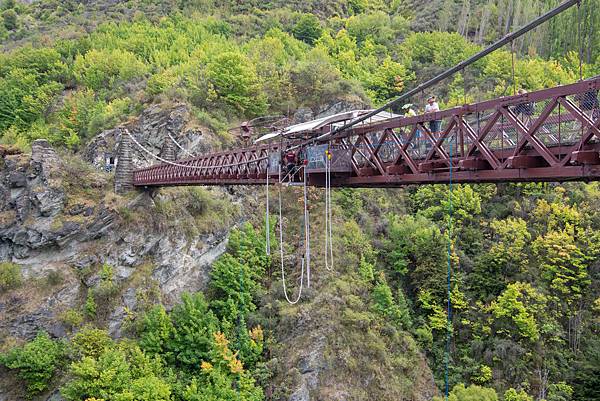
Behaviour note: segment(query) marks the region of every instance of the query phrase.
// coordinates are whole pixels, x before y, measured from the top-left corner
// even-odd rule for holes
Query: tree
[[[130,343],[122,342],[118,346],[104,349],[102,353],[96,356],[84,356],[81,360],[73,362],[69,369],[70,379],[61,389],[61,394],[69,401],[83,400],[91,398],[120,401],[170,401],[171,386],[161,377],[164,373],[160,358],[147,356],[137,346]]]
[[[25,381],[28,393],[34,395],[43,391],[47,388],[56,371],[62,363],[64,355],[64,347],[60,342],[51,340],[46,332],[39,332],[33,340],[20,347],[14,348],[6,354],[0,355],[0,363],[9,369],[17,370],[18,377]]]
[[[382,104],[399,95],[403,92],[406,83],[413,78],[404,65],[394,61],[388,55],[380,65],[367,80],[367,91],[372,99],[378,104]]]
[[[489,388],[483,387],[476,385],[471,385],[467,388],[464,383],[459,383],[453,387],[448,397],[448,401],[498,401],[498,396],[496,392],[493,388]],[[443,399],[440,397],[434,397],[432,401],[440,401]]]
[[[321,35],[323,31],[319,19],[315,15],[311,14],[302,14],[292,29],[292,34],[298,39],[309,44],[309,45],[313,45],[316,41]]]
[[[212,401],[241,399],[249,401],[262,401],[264,396],[261,388],[255,385],[254,379],[245,371],[242,363],[231,350],[229,347],[229,342],[223,333],[215,332],[213,338],[209,360],[203,361],[201,368],[202,375],[199,379],[193,379],[191,383],[187,388],[184,394],[186,400],[193,401]]]
[[[202,360],[207,360],[214,333],[218,330],[218,321],[213,312],[209,310],[209,306],[202,293],[198,293],[191,295],[185,293],[182,297],[182,303],[177,305],[171,313],[171,318],[174,328],[174,332],[171,339],[166,344],[167,350],[167,354],[170,358],[169,362],[184,369],[188,369],[192,371],[199,368]]]
[[[72,338],[71,345],[71,349],[79,358],[86,357],[98,358],[105,350],[110,348],[115,345],[111,338],[105,330],[98,329],[91,326],[87,326],[82,329]]]
[[[237,51],[226,51],[215,56],[209,59],[206,67],[205,74],[208,96],[207,100],[219,100],[231,106],[236,110],[244,115],[259,115],[264,113],[267,107],[266,99],[261,89],[255,67],[246,56]],[[196,88],[202,90],[201,87]]]
[[[4,26],[8,31],[11,31],[16,29],[18,25],[18,16],[14,9],[8,9],[3,12],[2,15]]]
[[[419,216],[390,216],[388,239],[386,246],[388,252],[384,255],[392,269],[400,275],[408,274],[413,288],[419,288],[427,291],[440,302],[444,299],[446,290],[446,275],[447,257],[446,252],[447,248],[445,240],[438,227],[425,217]]]
[[[534,242],[532,248],[539,262],[542,277],[546,282],[557,302],[564,305],[566,309],[571,315],[578,306],[578,302],[591,282],[587,270],[587,265],[583,254],[575,243],[573,229],[567,229],[558,232],[554,231],[537,238]]]
[[[513,388],[509,388],[511,389],[506,390],[504,394],[504,401],[533,401],[533,397],[529,396],[525,390],[522,390],[518,391]]]
[[[508,285],[502,294],[490,306],[493,315],[497,322],[506,322],[501,325],[502,330],[516,334],[521,337],[530,341],[535,342],[540,339],[540,314],[545,313],[547,298],[528,283],[517,282]]]
[[[45,112],[52,102],[63,86],[56,82],[51,81],[46,83],[41,81],[39,75],[34,71],[19,68],[15,68],[7,72],[5,76],[0,76],[0,133],[12,126],[20,131],[24,130],[38,120],[43,118]]]
[[[487,252],[480,255],[476,261],[474,271],[469,280],[472,288],[476,289],[476,295],[485,302],[491,297],[497,297],[504,289],[507,283],[511,278],[525,270],[529,263],[527,250],[531,237],[527,227],[527,222],[519,218],[509,217],[503,220],[492,220],[490,224],[492,231],[492,242]]]
[[[388,284],[383,272],[381,272],[378,278],[377,282],[372,291],[372,296],[374,303],[374,309],[388,321],[395,325],[400,329],[407,329],[411,326],[411,321],[408,309],[404,298],[401,291],[398,292],[402,297],[403,305],[396,303],[393,296],[392,291]]]
[[[160,354],[168,358],[169,353],[170,343],[175,332],[173,324],[163,305],[156,305],[145,314],[142,320],[142,326],[140,332],[139,346],[146,352],[156,354]]]

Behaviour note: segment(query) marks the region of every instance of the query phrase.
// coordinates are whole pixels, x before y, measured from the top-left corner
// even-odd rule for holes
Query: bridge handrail
[[[600,76],[571,84],[541,90],[520,95],[504,97],[456,107],[438,112],[423,114],[411,117],[396,117],[350,129],[325,140],[318,141],[311,139],[298,142],[288,142],[268,144],[215,152],[204,155],[181,159],[176,162],[169,162],[136,170],[134,174],[156,170],[170,164],[182,168],[205,170],[228,168],[257,163],[268,159],[270,152],[279,150],[291,144],[296,148],[316,143],[327,143],[331,139],[339,139],[367,132],[383,130],[389,128],[398,128],[456,116],[462,116],[474,114],[501,107],[510,107],[525,103],[545,101],[557,97],[562,97],[584,93],[593,90],[600,90]],[[267,153],[254,159],[205,166],[196,164],[212,159],[245,154],[263,153]]]

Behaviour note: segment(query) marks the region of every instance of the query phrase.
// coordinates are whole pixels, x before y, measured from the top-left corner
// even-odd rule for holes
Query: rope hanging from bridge
[[[269,169],[270,167],[268,162],[267,166],[266,185],[266,208],[265,223],[266,243],[265,247],[266,255],[269,256],[271,255],[270,230],[271,228],[270,225],[270,209],[269,186]]]
[[[302,260],[301,272],[300,281],[300,285],[296,299],[292,300],[288,294],[287,289],[285,275],[283,241],[282,202],[282,193],[281,189],[282,185],[281,176],[281,166],[279,166],[279,189],[278,194],[279,202],[279,238],[280,258],[281,276],[284,295],[288,303],[292,305],[296,304],[300,299],[302,294],[304,279],[304,268],[305,270],[304,257]]]
[[[332,223],[331,200],[331,154],[328,148],[325,155],[325,268],[330,271],[333,269],[333,255],[332,232]]]
[[[450,356],[450,350],[452,334],[451,286],[452,268],[452,230],[453,208],[453,160],[452,155],[453,151],[452,142],[450,138],[449,143],[449,185],[448,198],[449,202],[448,215],[448,225],[447,229],[448,233],[447,250],[447,333],[445,353],[445,373],[444,377],[445,385],[445,399],[448,401],[449,393],[449,378]]]
[[[306,265],[307,279],[307,288],[310,288],[310,280],[311,276],[310,269],[310,224],[308,204],[308,188],[307,184],[308,176],[305,165],[302,169],[303,171],[303,181],[304,213],[304,222],[305,244],[305,251],[304,260]]]

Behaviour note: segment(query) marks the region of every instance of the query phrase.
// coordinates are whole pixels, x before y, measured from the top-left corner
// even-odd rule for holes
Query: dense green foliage
[[[201,121],[220,131],[233,119],[241,119],[268,113],[288,113],[302,106],[318,110],[329,102],[342,99],[361,99],[367,103],[380,104],[398,95],[418,82],[474,53],[480,46],[469,41],[470,29],[460,33],[447,32],[440,19],[440,32],[411,32],[416,16],[409,6],[399,1],[387,6],[377,1],[339,2],[338,16],[323,13],[320,19],[314,15],[277,7],[277,3],[266,5],[266,10],[233,4],[143,1],[129,1],[122,9],[123,14],[113,22],[100,25],[95,31],[35,48],[24,46],[0,55],[0,134],[3,142],[25,146],[33,139],[47,137],[55,143],[74,148],[102,130],[116,125],[133,115],[149,101],[178,100],[190,103]],[[507,93],[513,89],[511,59],[508,51],[500,50],[438,89],[444,105],[452,105]],[[515,69],[516,86],[531,90],[573,81],[578,73],[576,46],[570,46],[567,52],[549,52],[557,58],[547,61],[534,53],[517,57]],[[16,6],[6,3],[4,13],[30,14],[42,21],[53,21],[42,5]],[[171,11],[172,16],[159,19],[128,18],[130,7],[148,11],[149,17],[162,7]],[[585,75],[596,74],[600,68],[594,57],[588,56]],[[76,19],[83,4],[66,6]],[[219,17],[204,15],[222,9],[231,11]],[[4,16],[4,25],[13,25],[13,17]],[[496,26],[491,38],[505,32]],[[334,4],[322,4],[317,8],[324,11]],[[548,7],[540,2],[533,11]],[[422,104],[424,99],[413,99],[413,103]],[[446,3],[445,10],[451,10],[453,6]]]
[[[397,0],[284,1],[132,0],[116,4],[97,27],[90,15],[104,15],[101,2],[49,1],[26,5],[7,0],[0,3],[0,38],[7,50],[0,55],[0,141],[24,147],[42,136],[58,146],[76,149],[99,132],[124,122],[152,102],[186,102],[199,122],[218,132],[240,120],[266,114],[289,114],[304,106],[318,112],[341,99],[379,105],[465,58],[557,2],[549,0],[519,1]],[[402,193],[403,209],[395,205],[398,192],[340,190],[335,192],[336,218],[346,220],[335,229],[343,266],[332,275],[329,325],[339,332],[339,341],[325,347],[332,367],[368,382],[385,370],[401,373],[378,386],[387,389],[408,388],[411,368],[421,349],[426,354],[440,389],[443,382],[447,329],[447,265],[453,269],[450,287],[451,321],[450,378],[452,400],[557,401],[588,401],[600,399],[600,249],[598,245],[600,188],[595,184],[561,186],[526,184],[497,186],[455,186],[451,195],[445,186],[416,187]],[[61,318],[74,333],[66,345],[41,333],[34,340],[3,355],[0,362],[19,376],[31,394],[45,390],[55,375],[63,375],[62,394],[69,400],[261,400],[271,373],[264,365],[268,342],[266,323],[275,307],[258,301],[282,295],[267,284],[272,261],[264,255],[264,240],[250,225],[231,233],[228,252],[214,263],[207,293],[188,294],[169,312],[161,305],[148,305],[143,314],[131,318],[132,338],[114,342],[103,330],[79,325],[99,318],[119,291],[111,266],[102,266],[99,285],[84,294],[82,311],[66,311]],[[515,87],[533,90],[576,81],[579,71],[574,10],[517,41],[514,80],[511,52],[503,48],[434,89],[445,107],[512,93]],[[600,74],[597,0],[583,1],[584,76]],[[190,201],[189,217],[208,225],[233,221],[234,212],[200,189],[190,189],[183,196]],[[0,265],[0,291],[13,290],[22,282],[18,265],[4,263]],[[172,198],[156,199],[156,213],[176,223]],[[60,26],[61,36],[43,40],[36,34]],[[297,313],[297,309],[278,308],[283,315]],[[424,94],[410,101],[422,108]],[[393,400],[404,397],[392,391],[384,394]],[[368,365],[371,359],[381,360],[383,367]]]
[[[598,268],[599,250],[595,240],[599,228],[594,205],[600,193],[597,185],[559,187],[539,184],[502,186],[458,186],[451,196],[445,187],[423,187],[410,192],[408,200],[413,216],[390,215],[382,242],[386,250],[380,258],[392,280],[390,286],[407,292],[415,306],[413,332],[428,352],[438,380],[442,379],[446,340],[446,289],[447,241],[452,240],[451,255],[453,276],[451,293],[453,339],[451,351],[450,383],[471,383],[494,388],[505,399],[553,399],[593,400],[595,383],[591,366],[597,360],[599,320],[594,318],[599,297],[598,286],[600,275]],[[454,228],[449,239],[447,201],[452,195]],[[573,366],[586,366],[585,371],[578,372]],[[456,395],[460,399],[469,399],[469,395]],[[467,390],[455,388],[456,394]]]
[[[6,367],[17,371],[18,377],[24,381],[29,395],[33,395],[45,390],[48,386],[55,372],[63,362],[64,351],[63,346],[60,342],[53,341],[45,332],[40,332],[32,341],[21,347],[14,348],[6,354],[0,356],[0,363]]]
[[[66,344],[49,338],[46,333],[41,333],[32,341],[0,356],[0,363],[13,371],[26,383],[29,394],[35,394],[46,389],[52,379],[64,366],[65,355],[70,359],[65,383],[60,393],[68,400],[101,399],[107,401],[134,401],[209,400],[222,401],[236,399],[255,401],[264,399],[263,391],[256,383],[255,377],[258,363],[263,359],[264,334],[260,325],[251,327],[246,323],[250,313],[256,309],[255,299],[263,290],[259,281],[271,260],[264,256],[264,241],[258,232],[249,224],[238,231],[232,231],[228,252],[213,266],[209,300],[201,293],[184,295],[181,302],[168,314],[160,303],[138,318],[135,338],[113,341],[105,330],[87,326],[75,333]],[[106,264],[101,270],[101,289],[110,281],[111,270]]]

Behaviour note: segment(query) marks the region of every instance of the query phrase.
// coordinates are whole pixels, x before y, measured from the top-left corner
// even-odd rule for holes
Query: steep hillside
[[[551,1],[453,1],[249,1],[173,0],[0,2],[0,143],[0,400],[188,400],[431,400],[442,395],[447,377],[452,400],[557,401],[600,400],[600,249],[598,245],[600,189],[597,184],[525,184],[428,186],[391,190],[334,190],[333,270],[325,269],[323,192],[310,189],[312,272],[310,289],[303,271],[302,195],[297,187],[282,187],[284,242],[279,244],[278,212],[271,203],[271,227],[265,227],[265,188],[174,188],[115,195],[113,166],[124,127],[155,156],[174,151],[179,157],[239,145],[240,139],[229,128],[261,115],[281,116],[297,122],[345,110],[379,105],[465,58],[555,3]],[[517,87],[532,90],[573,82],[580,76],[574,10],[516,43],[514,75],[510,50],[500,50],[431,90],[444,108],[506,94]],[[584,0],[580,9],[585,43],[583,72],[586,77],[600,73],[594,0]],[[304,286],[299,303],[290,306],[281,287],[281,261],[292,300]],[[136,167],[155,163],[154,158],[135,147],[133,157]],[[420,110],[429,92],[409,100]],[[272,239],[270,255],[266,255],[266,229]],[[448,320],[448,283],[452,313]]]

